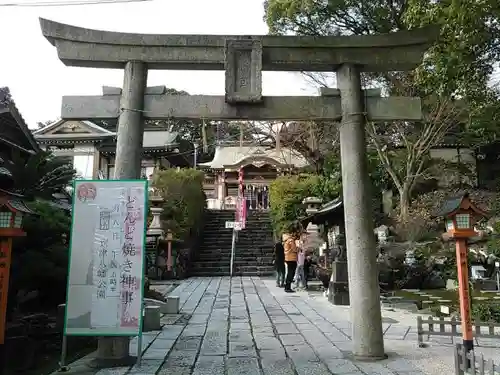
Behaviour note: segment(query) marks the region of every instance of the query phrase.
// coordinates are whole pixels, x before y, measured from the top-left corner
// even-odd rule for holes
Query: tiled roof
[[[449,198],[444,201],[441,207],[437,210],[436,211],[433,216],[439,217],[442,216],[446,216],[452,212],[456,211],[460,206],[460,205],[464,198],[465,198],[469,195],[467,193],[463,193],[454,197]]]
[[[22,148],[26,152],[33,154],[41,150],[33,136],[20,112],[16,106],[14,101],[11,96],[10,91],[8,87],[0,87],[0,126],[4,120],[7,124],[12,124],[18,128],[27,143],[19,145],[17,141],[13,142],[17,146]],[[25,148],[29,146],[29,149]]]
[[[172,132],[165,130],[159,130],[161,131],[153,130],[145,130],[144,134],[143,145],[144,148],[156,148],[174,145],[177,144],[177,140],[179,136],[179,132]]]
[[[22,200],[18,199],[10,199],[9,201],[8,199],[8,204],[14,209],[17,211],[27,214],[34,214],[35,212],[30,209]]]
[[[282,147],[279,151],[263,146],[217,146],[214,157],[211,162],[201,163],[198,165],[201,167],[216,169],[222,169],[226,166],[238,164],[249,158],[269,158],[274,160],[278,164],[282,164],[291,165],[300,168],[307,166],[309,164],[303,156],[297,152],[289,148]]]
[[[339,218],[343,217],[343,203],[341,198],[338,198],[326,203],[320,207],[318,211],[315,212],[308,216],[301,219],[302,225],[307,226],[307,224],[311,222],[315,224],[321,224],[325,218],[334,217]]]

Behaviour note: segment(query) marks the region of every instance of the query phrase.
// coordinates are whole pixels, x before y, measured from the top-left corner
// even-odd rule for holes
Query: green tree
[[[324,176],[309,174],[301,174],[303,175],[283,176],[279,177],[271,183],[270,187],[271,215],[275,232],[280,233],[284,231],[302,217],[305,216],[305,208],[302,203],[303,199],[310,196],[321,198],[325,203],[338,197],[341,190],[340,180],[339,176],[329,178]]]
[[[6,188],[22,195],[29,200],[36,198],[51,199],[54,193],[63,192],[71,183],[76,176],[76,172],[71,165],[67,164],[64,160],[59,159],[49,152],[41,151],[36,154],[32,155],[27,158],[18,153],[13,154],[12,160],[8,161],[2,161],[2,166],[9,170],[11,174],[9,185]]]
[[[203,188],[204,173],[200,171],[192,169],[167,169],[156,173],[153,177],[153,181],[152,185],[164,198],[162,218],[165,228],[172,231],[176,239],[187,241],[192,241],[201,233],[203,221],[204,209],[206,205],[206,198]]]
[[[407,73],[395,72],[365,74],[363,78],[367,85],[379,84],[392,95],[411,95],[423,97],[424,120],[420,123],[394,122],[387,124],[368,124],[367,129],[372,147],[376,150],[379,161],[385,169],[399,193],[400,201],[400,218],[407,220],[412,196],[418,183],[430,176],[429,150],[451,133],[455,133],[455,139],[472,143],[496,138],[498,134],[499,99],[497,91],[488,86],[488,81],[499,55],[500,9],[494,0],[435,1],[429,0],[364,1],[342,0],[329,0],[322,2],[311,0],[267,0],[265,4],[265,18],[272,33],[306,35],[365,35],[405,30],[426,25],[438,25],[440,32],[439,39],[426,55],[422,64],[415,70]]]
[[[27,215],[23,221],[23,229],[27,233],[27,237],[16,238],[13,245],[13,260],[11,274],[9,300],[9,309],[17,307],[23,309],[21,301],[15,301],[19,291],[29,292],[38,291],[38,302],[43,307],[52,308],[65,301],[66,282],[68,263],[68,255],[71,218],[67,212],[54,207],[49,202],[36,202],[29,205],[38,215]]]

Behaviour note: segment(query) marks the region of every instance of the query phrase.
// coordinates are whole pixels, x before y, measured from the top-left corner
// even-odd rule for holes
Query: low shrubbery
[[[472,313],[473,319],[478,321],[485,322],[491,322],[500,323],[500,305],[497,303],[488,302],[484,303],[472,302]]]

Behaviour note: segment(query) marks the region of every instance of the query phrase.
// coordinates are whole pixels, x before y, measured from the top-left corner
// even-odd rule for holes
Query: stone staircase
[[[268,212],[250,212],[247,219],[246,228],[239,233],[235,249],[233,276],[269,276],[274,274],[274,268],[272,263],[274,248],[271,221]],[[221,211],[207,210],[202,244],[198,250],[191,271],[192,276],[224,276],[230,274],[231,243],[232,239],[232,229],[225,229],[225,221],[234,221],[235,212],[227,210]]]

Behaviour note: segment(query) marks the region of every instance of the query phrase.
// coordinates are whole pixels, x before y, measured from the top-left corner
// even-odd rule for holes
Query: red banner
[[[243,171],[240,167],[238,178],[238,197],[236,205],[236,219],[235,221],[240,223],[240,228],[243,229],[245,228],[246,220],[246,200],[244,194]]]

